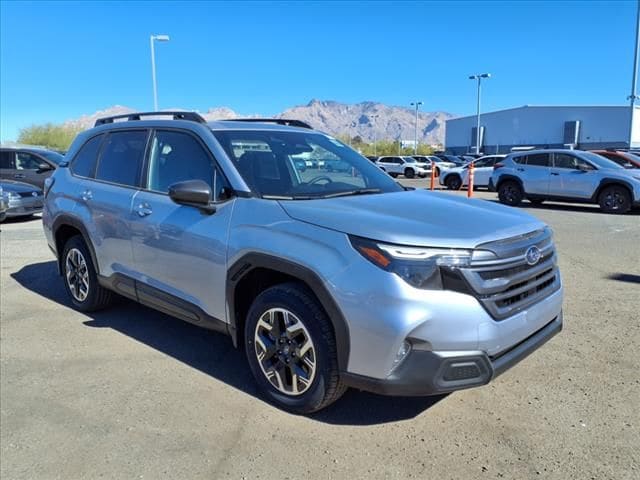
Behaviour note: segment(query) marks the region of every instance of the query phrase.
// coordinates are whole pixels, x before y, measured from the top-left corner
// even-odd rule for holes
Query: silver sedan
[[[38,188],[25,183],[7,180],[2,180],[0,183],[0,222],[7,218],[25,216],[29,216],[41,212],[43,204],[43,192]]]

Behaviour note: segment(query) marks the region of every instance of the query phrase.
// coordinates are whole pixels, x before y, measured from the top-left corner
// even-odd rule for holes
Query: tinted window
[[[70,167],[71,170],[74,174],[85,177],[90,177],[92,176],[99,148],[104,135],[98,135],[87,141],[76,155]]]
[[[21,170],[38,170],[40,164],[44,163],[41,159],[30,153],[24,152],[16,152],[16,157],[15,161],[16,165],[16,169]]]
[[[544,153],[542,154],[534,154],[525,156],[527,159],[526,164],[532,166],[540,166],[549,167],[549,154]]]
[[[572,155],[565,154],[559,153],[554,154],[554,166],[558,168],[577,169],[579,164],[588,165],[584,161]]]
[[[133,131],[111,132],[106,138],[102,153],[96,173],[96,178],[102,180],[116,184],[133,186],[138,185],[139,181],[140,170],[145,150],[147,135],[147,131],[142,130],[138,131]]]
[[[211,158],[197,140],[190,135],[185,133],[169,131],[157,131],[152,142],[149,164],[148,183],[148,189],[160,192],[168,192],[169,186],[177,182],[197,179],[205,181],[213,189],[213,166]]]
[[[0,152],[0,168],[7,169],[11,169],[15,168],[14,165],[14,161],[13,163],[14,156],[13,151],[9,150],[5,150]]]

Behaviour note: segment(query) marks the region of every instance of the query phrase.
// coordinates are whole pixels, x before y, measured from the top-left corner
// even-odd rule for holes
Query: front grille
[[[460,270],[475,295],[489,313],[497,320],[502,320],[544,299],[560,288],[560,279],[555,251],[550,231],[544,229],[527,235],[481,245],[476,248],[480,250],[488,250],[497,255],[495,259],[472,262],[471,266]],[[534,265],[529,265],[525,258],[526,251],[533,245],[537,246],[542,254],[540,260]]]
[[[18,195],[22,198],[35,198],[35,197],[31,191],[26,191],[28,192],[18,192]],[[42,194],[38,193],[38,196]]]

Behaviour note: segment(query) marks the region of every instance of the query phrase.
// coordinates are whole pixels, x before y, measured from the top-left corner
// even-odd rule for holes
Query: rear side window
[[[544,153],[542,154],[532,154],[526,156],[526,164],[530,166],[541,166],[546,167],[550,166],[549,158],[549,154]],[[523,163],[525,162],[520,162]]]
[[[104,136],[103,134],[93,137],[84,144],[76,155],[70,166],[71,171],[76,175],[84,177],[91,177],[93,173],[100,145]]]
[[[96,173],[96,179],[121,185],[132,186],[137,186],[139,182],[142,163],[145,151],[148,132],[145,130],[137,130],[133,131],[127,131],[113,132],[107,135]]]
[[[5,169],[15,169],[14,158],[14,151],[10,150],[4,150],[0,152],[0,168]]]

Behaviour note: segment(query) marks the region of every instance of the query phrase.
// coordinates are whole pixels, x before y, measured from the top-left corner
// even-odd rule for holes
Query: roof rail
[[[150,116],[171,116],[175,120],[184,120],[193,121],[199,123],[206,123],[206,120],[202,116],[195,112],[185,111],[162,111],[158,112],[137,112],[106,117],[97,119],[94,125],[95,127],[106,124],[114,123],[114,120],[121,119],[125,119],[128,121],[132,121],[141,120],[141,117]]]
[[[308,129],[313,129],[313,127],[307,123],[300,120],[292,119],[266,118],[236,118],[232,119],[225,119],[220,121],[254,122],[257,123],[273,123],[286,126],[290,126],[303,128]]]

